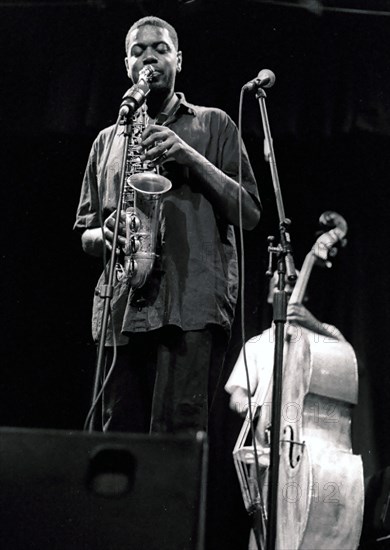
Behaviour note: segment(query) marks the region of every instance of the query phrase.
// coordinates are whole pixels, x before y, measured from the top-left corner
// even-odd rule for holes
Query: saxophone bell
[[[159,174],[152,172],[144,172],[129,176],[128,185],[134,190],[134,205],[127,208],[125,212],[126,220],[126,243],[124,253],[125,260],[124,268],[132,288],[139,288],[143,286],[152,269],[156,256],[156,248],[160,224],[160,210],[162,197],[172,186],[170,180]]]

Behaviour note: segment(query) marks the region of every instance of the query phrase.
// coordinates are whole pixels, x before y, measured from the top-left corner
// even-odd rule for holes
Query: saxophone
[[[152,270],[156,256],[156,248],[160,225],[162,195],[168,191],[172,185],[170,181],[159,173],[159,166],[151,169],[148,161],[141,161],[142,147],[141,149],[142,134],[149,121],[145,102],[133,115],[131,126],[132,130],[129,138],[125,169],[125,182],[121,208],[125,215],[126,237],[125,244],[121,252],[123,263],[117,262],[116,267],[117,280],[127,282],[132,289],[142,288]]]

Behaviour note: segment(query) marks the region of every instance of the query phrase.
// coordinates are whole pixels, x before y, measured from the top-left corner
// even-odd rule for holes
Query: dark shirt
[[[238,292],[238,265],[234,229],[210,202],[188,167],[167,161],[160,172],[172,182],[172,189],[165,194],[162,203],[161,241],[157,260],[145,286],[138,290],[129,292],[125,284],[116,282],[111,307],[117,344],[125,344],[128,340],[125,334],[152,330],[167,325],[176,325],[185,330],[199,330],[210,324],[218,324],[230,333]],[[165,123],[181,138],[227,175],[238,180],[238,132],[234,123],[226,113],[218,109],[196,106],[188,103],[182,94],[178,94],[180,104],[174,116]],[[78,231],[99,227],[98,185],[102,203],[103,220],[116,209],[120,184],[120,171],[124,139],[122,128],[115,137],[105,173],[101,173],[107,145],[114,129],[113,125],[101,131],[93,144],[83,182],[75,226]],[[242,175],[243,185],[260,206],[256,182],[244,147]],[[97,340],[103,308],[103,300],[98,293],[103,280],[103,273],[95,292],[92,323],[94,336]],[[112,343],[111,324],[105,342]]]

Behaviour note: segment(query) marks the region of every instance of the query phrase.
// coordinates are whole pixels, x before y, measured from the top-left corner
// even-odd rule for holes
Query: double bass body
[[[287,336],[281,418],[281,447],[279,480],[277,546],[278,550],[352,550],[358,547],[361,532],[364,498],[362,458],[352,453],[351,436],[351,409],[357,402],[358,379],[355,353],[348,342],[334,340],[301,327],[294,327],[297,331],[294,338]],[[258,428],[261,434],[261,418]]]

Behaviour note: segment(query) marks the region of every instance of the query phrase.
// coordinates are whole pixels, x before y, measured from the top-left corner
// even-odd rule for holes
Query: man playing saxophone
[[[160,233],[156,259],[151,274],[141,289],[131,289],[125,281],[116,281],[111,304],[111,317],[106,338],[107,366],[110,366],[115,347],[116,362],[103,396],[101,424],[96,429],[135,432],[191,433],[208,428],[208,395],[220,370],[228,343],[238,292],[238,269],[234,227],[239,221],[238,151],[239,143],[237,128],[228,115],[219,109],[196,106],[188,102],[182,94],[174,92],[176,76],[182,69],[183,61],[176,32],[170,24],[150,15],[133,24],[126,37],[126,71],[133,83],[137,83],[141,69],[150,64],[154,69],[146,102],[149,122],[142,134],[141,160],[149,163],[150,168],[160,167],[160,173],[173,184],[162,200]],[[81,234],[82,247],[88,254],[101,256],[104,248],[111,249],[120,183],[120,170],[123,151],[123,127],[119,126],[104,172],[103,162],[114,127],[104,129],[94,141],[84,176],[75,227]],[[252,230],[259,222],[261,207],[256,183],[245,149],[243,153],[242,217],[244,229]],[[103,305],[101,277],[95,291],[92,320],[94,340],[99,338]],[[125,222],[122,217],[118,245],[125,245]],[[99,212],[99,195],[103,206]]]

